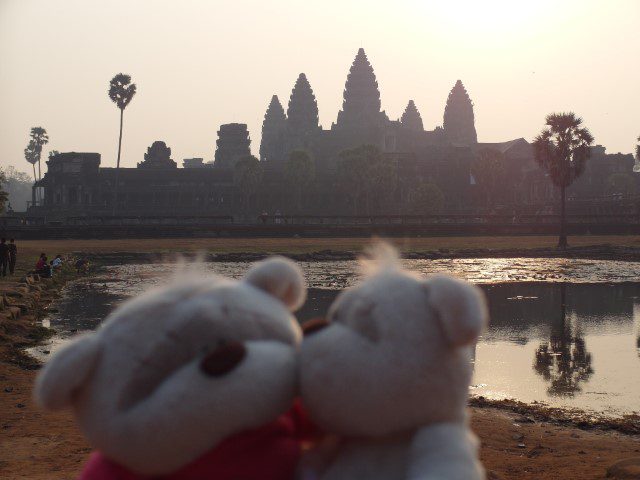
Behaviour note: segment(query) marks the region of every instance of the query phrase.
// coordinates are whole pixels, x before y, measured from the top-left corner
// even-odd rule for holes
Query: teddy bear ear
[[[300,268],[293,262],[283,257],[272,257],[254,265],[245,276],[244,281],[272,295],[280,300],[288,307],[290,311],[295,311],[303,304],[306,299],[306,289],[304,277]]]
[[[446,336],[450,343],[456,346],[462,346],[476,342],[486,325],[488,317],[486,303],[483,292],[477,287],[467,282],[445,275],[435,275],[425,281],[429,304],[436,312]]]
[[[51,410],[61,409],[71,404],[73,395],[87,379],[95,364],[99,355],[99,344],[93,333],[79,338],[59,351],[46,365],[37,378],[34,392],[35,400],[41,407]]]

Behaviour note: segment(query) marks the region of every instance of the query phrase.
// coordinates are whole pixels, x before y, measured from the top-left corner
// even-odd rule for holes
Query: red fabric
[[[44,260],[41,258],[37,261],[35,269],[38,270],[42,270],[46,264]]]
[[[149,480],[153,479],[172,480],[251,480],[255,479],[266,480],[292,480],[300,455],[300,440],[301,426],[304,434],[310,423],[300,404],[296,404],[289,412],[281,416],[275,421],[258,429],[238,434],[224,441],[208,453],[174,473],[168,475],[153,477],[137,474],[111,461],[98,452],[92,454],[78,480]]]

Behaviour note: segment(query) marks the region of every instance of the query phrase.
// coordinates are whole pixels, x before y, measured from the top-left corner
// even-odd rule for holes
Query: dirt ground
[[[587,480],[604,478],[607,468],[619,460],[640,456],[640,437],[605,431],[584,431],[576,428],[559,426],[544,422],[522,423],[520,415],[493,408],[472,407],[472,427],[482,441],[481,457],[486,469],[491,472],[490,479],[574,479]],[[37,409],[30,396],[36,372],[0,362],[0,478],[7,480],[18,479],[51,480],[71,479],[78,474],[90,451],[69,413],[45,413]]]
[[[19,262],[32,259],[34,265],[40,252],[45,252],[51,259],[57,254],[65,254],[73,252],[95,253],[118,252],[208,252],[219,253],[242,252],[265,253],[302,253],[326,250],[359,252],[372,241],[368,238],[195,238],[191,239],[177,238],[158,239],[56,240],[32,240],[18,241],[19,255]],[[488,249],[530,249],[555,247],[558,238],[554,236],[507,236],[467,237],[431,237],[395,238],[389,240],[402,250],[417,252],[445,249],[450,250],[483,248]],[[570,246],[579,247],[602,245],[640,247],[640,236],[576,236],[568,238]]]

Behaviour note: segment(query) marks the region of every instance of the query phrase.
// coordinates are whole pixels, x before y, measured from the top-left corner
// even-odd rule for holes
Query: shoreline
[[[311,252],[278,251],[252,252],[229,252],[217,253],[193,251],[180,253],[161,252],[132,252],[128,251],[112,252],[72,252],[77,256],[84,256],[101,265],[107,265],[125,263],[172,263],[181,261],[224,262],[253,262],[262,260],[272,255],[281,255],[295,261],[309,262],[342,261],[357,260],[363,256],[359,251],[325,249]],[[493,249],[488,248],[445,250],[409,251],[401,252],[401,259],[418,260],[465,259],[478,258],[557,258],[595,260],[610,260],[632,262],[640,261],[640,247],[606,245],[608,244],[579,247],[570,247],[565,250],[550,247],[525,249],[521,248]]]

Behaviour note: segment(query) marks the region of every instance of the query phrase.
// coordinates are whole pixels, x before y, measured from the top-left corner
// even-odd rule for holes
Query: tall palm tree
[[[560,230],[558,247],[563,249],[567,247],[565,206],[566,200],[566,188],[583,173],[587,161],[591,153],[590,147],[593,143],[594,139],[589,130],[582,126],[582,119],[571,112],[566,113],[552,113],[546,117],[546,126],[533,142],[535,158],[537,162],[549,175],[552,181],[560,190]]]
[[[42,147],[49,142],[49,138],[47,133],[45,129],[41,127],[33,127],[30,133],[30,137],[33,142],[35,146],[38,166],[38,179],[42,179],[41,172],[41,157]]]
[[[120,110],[120,124],[118,149],[115,180],[113,214],[115,214],[117,209],[118,201],[118,178],[120,163],[122,138],[123,124],[123,116],[124,110],[131,101],[136,92],[136,85],[131,82],[131,76],[122,73],[118,73],[111,79],[108,93],[109,97],[116,105]]]
[[[37,151],[37,147],[33,139],[31,139],[28,144],[24,151],[25,158],[31,165],[32,163],[34,178],[35,183],[38,179],[36,172],[35,165],[38,161]]]

